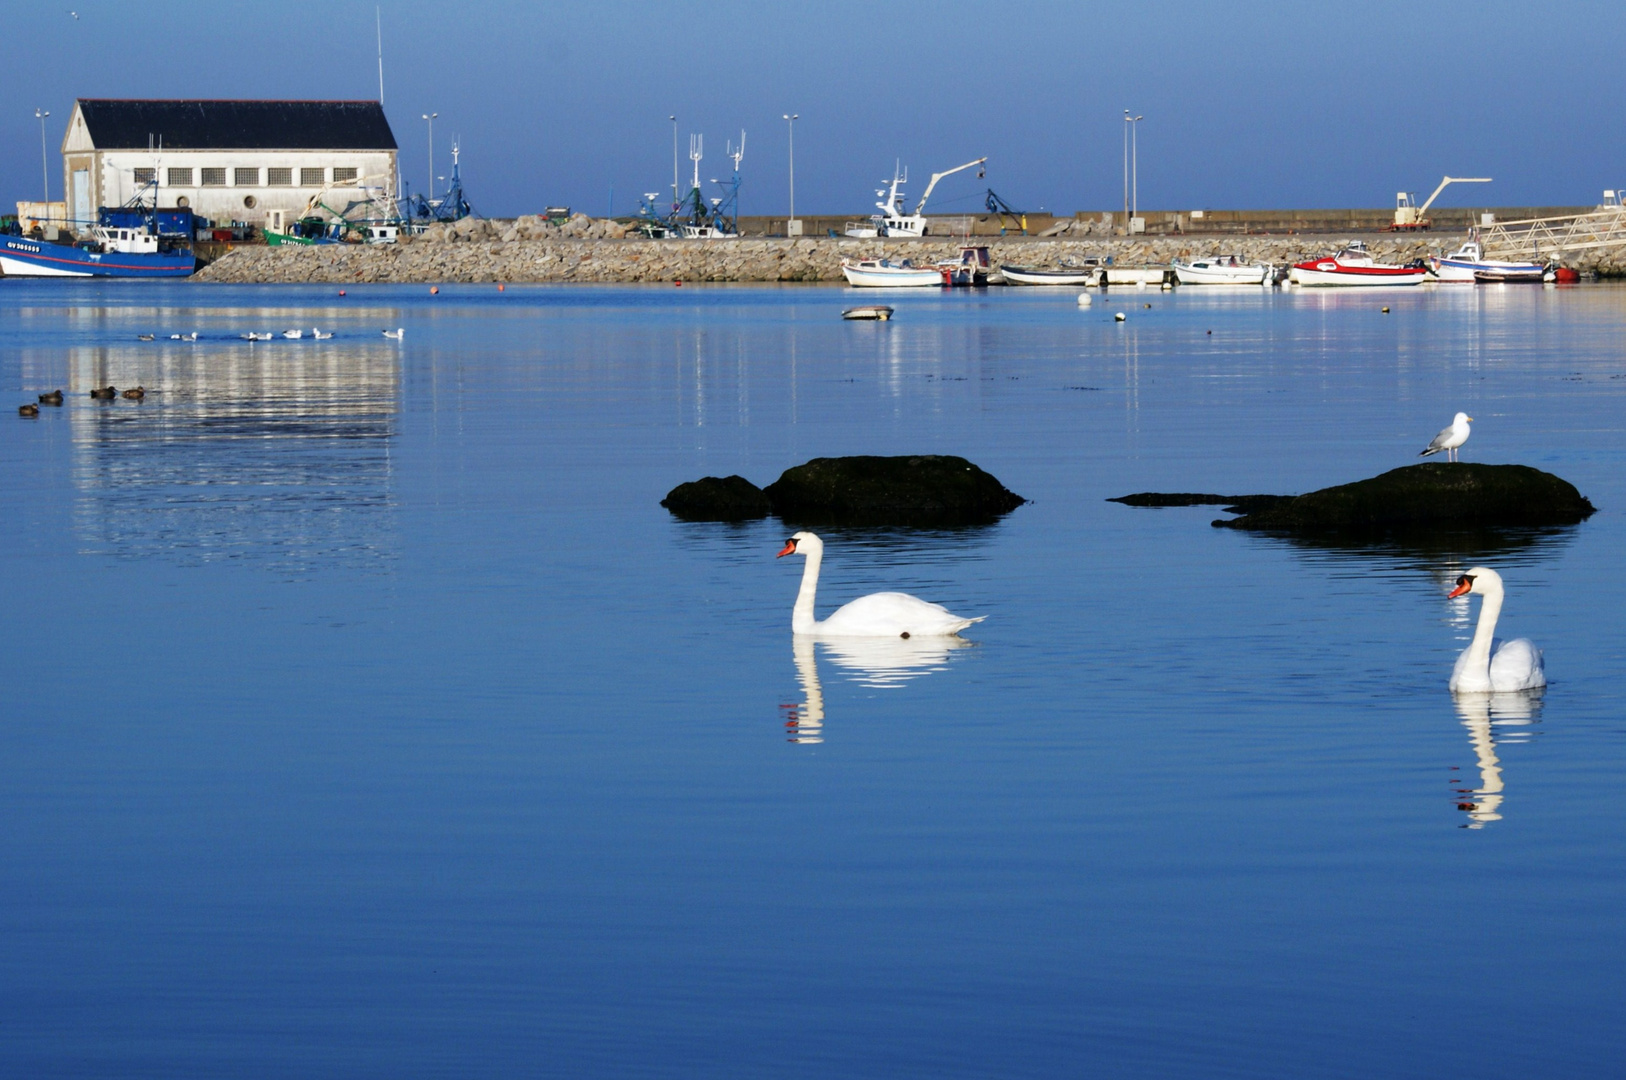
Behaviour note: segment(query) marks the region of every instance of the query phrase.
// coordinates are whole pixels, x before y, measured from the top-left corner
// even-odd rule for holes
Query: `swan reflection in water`
[[[946,669],[951,652],[972,646],[971,642],[955,636],[905,638],[819,637],[803,634],[793,636],[793,655],[805,702],[784,707],[787,733],[790,742],[811,744],[822,743],[825,708],[814,644],[822,646],[827,663],[859,686],[888,689],[897,688],[915,678]]]
[[[1466,828],[1481,829],[1489,822],[1501,820],[1505,791],[1503,772],[1496,750],[1499,741],[1504,745],[1528,740],[1531,734],[1530,726],[1540,718],[1543,689],[1525,691],[1460,693],[1452,695],[1463,726],[1467,728],[1478,762],[1480,780],[1478,788],[1459,788],[1456,792],[1458,808],[1468,814]]]

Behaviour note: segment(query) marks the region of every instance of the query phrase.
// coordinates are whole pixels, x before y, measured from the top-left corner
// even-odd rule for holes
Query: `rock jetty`
[[[393,245],[237,246],[200,271],[195,281],[237,283],[510,283],[577,282],[598,283],[673,282],[841,282],[840,261],[877,255],[924,264],[959,258],[960,242],[952,238],[886,241],[824,238],[747,238],[723,241],[650,240],[627,235],[623,224],[579,215],[560,227],[534,216],[510,221],[471,219],[432,227],[423,235]],[[1333,252],[1347,237],[1261,236],[1114,238],[1078,235],[1085,230],[1072,230],[1053,238],[1016,237],[974,238],[989,247],[993,264],[1058,266],[1111,257],[1116,265],[1166,265],[1173,259],[1224,253],[1279,266]],[[1379,260],[1406,262],[1456,245],[1461,238],[1440,233],[1423,239],[1414,236],[1368,239],[1369,246]]]

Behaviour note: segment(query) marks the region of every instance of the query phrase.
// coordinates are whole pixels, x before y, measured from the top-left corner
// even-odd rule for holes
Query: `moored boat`
[[[945,276],[939,269],[930,267],[915,267],[908,259],[896,264],[887,259],[865,259],[861,260],[843,260],[841,267],[844,276],[850,285],[857,287],[919,287],[942,286],[945,282]]]
[[[1436,278],[1443,282],[1542,282],[1549,268],[1543,263],[1485,260],[1481,246],[1476,237],[1471,237],[1458,250],[1447,255],[1429,257],[1429,265]]]
[[[9,276],[52,277],[115,277],[138,278],[182,277],[191,275],[196,267],[196,259],[189,245],[160,236],[152,221],[138,227],[125,224],[98,224],[90,228],[91,238],[70,245],[10,235],[0,236],[0,271]]]
[[[1227,284],[1260,285],[1270,280],[1274,270],[1270,265],[1246,263],[1234,255],[1194,259],[1189,262],[1175,260],[1171,265],[1178,280],[1183,285],[1206,284]]]
[[[1301,286],[1409,286],[1421,284],[1428,276],[1427,268],[1421,265],[1405,266],[1377,263],[1361,241],[1352,241],[1334,256],[1297,263],[1290,272],[1290,281]]]
[[[1002,264],[999,269],[1006,283],[1012,285],[1035,286],[1092,286],[1097,284],[1101,273],[1099,266],[1051,269],[1042,269]]]

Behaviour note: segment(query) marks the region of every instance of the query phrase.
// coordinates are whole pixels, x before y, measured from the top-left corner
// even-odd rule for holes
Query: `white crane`
[[[1445,176],[1440,184],[1421,207],[1415,206],[1415,193],[1397,192],[1395,209],[1392,230],[1428,229],[1431,225],[1425,213],[1445,187],[1453,183],[1485,183],[1492,182],[1492,178],[1457,178]]]
[[[935,187],[943,178],[965,170],[983,165],[988,158],[984,157],[933,175],[912,214],[906,216],[901,213],[902,197],[897,188],[907,179],[906,174],[896,170],[888,192],[883,195],[885,201],[876,204],[884,213],[877,218],[881,234],[887,236],[920,237],[926,234],[926,219],[923,214],[927,201]],[[979,177],[984,174],[979,168]]]

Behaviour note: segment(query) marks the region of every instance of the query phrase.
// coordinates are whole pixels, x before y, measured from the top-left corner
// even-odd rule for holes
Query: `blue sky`
[[[1021,210],[1112,210],[1122,203],[1122,110],[1139,112],[1140,206],[1149,209],[1388,206],[1399,188],[1428,193],[1443,174],[1493,176],[1495,184],[1449,189],[1441,205],[1592,205],[1605,187],[1626,185],[1620,46],[1626,39],[1626,5],[1595,3],[1166,3],[1012,2],[636,3],[382,2],[386,106],[414,189],[427,175],[424,112],[436,111],[436,172],[445,174],[451,138],[462,138],[465,185],[478,212],[503,217],[561,203],[595,214],[635,210],[637,193],[670,187],[674,112],[686,161],[688,133],[705,134],[703,179],[724,174],[724,143],[747,131],[742,212],[783,214],[787,196],[786,112],[795,112],[799,213],[862,214],[897,157],[910,167],[912,197],[930,172],[988,155],[985,181],[968,172],[942,183],[933,210],[971,210],[989,185]],[[76,97],[376,98],[374,3],[337,0],[322,5],[246,2],[70,0],[0,4],[11,38],[1,97],[3,203],[40,196],[38,107],[50,109],[51,192],[59,199],[61,127]]]

